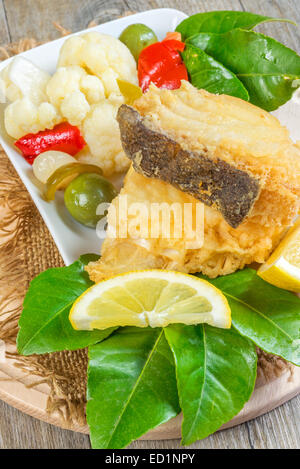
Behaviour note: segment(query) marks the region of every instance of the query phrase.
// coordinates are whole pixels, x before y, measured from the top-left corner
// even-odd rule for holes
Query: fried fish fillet
[[[98,281],[117,273],[140,269],[159,268],[178,270],[191,273],[200,271],[211,277],[228,274],[254,262],[263,263],[280,241],[299,213],[300,205],[300,148],[291,141],[287,129],[281,126],[277,119],[259,108],[233,97],[213,95],[202,90],[197,90],[187,83],[183,83],[182,87],[177,91],[160,90],[154,87],[135,103],[134,107],[147,122],[148,127],[157,131],[178,143],[185,150],[195,152],[203,151],[213,160],[221,160],[259,180],[260,193],[247,217],[237,228],[232,228],[217,208],[205,205],[203,209],[204,217],[204,243],[189,249],[183,235],[182,239],[155,239],[133,236],[128,232],[126,236],[106,239],[103,245],[100,261],[90,264],[87,269],[93,281]],[[120,196],[126,195],[129,203],[137,201],[147,204],[157,201],[171,204],[175,201],[182,204],[199,202],[194,197],[164,181],[139,174],[131,168],[126,178],[120,195],[113,203],[108,216],[109,229],[118,233],[122,223],[118,217],[112,217]]]
[[[246,171],[242,171],[220,159],[208,154],[207,149],[200,149],[196,152],[183,149],[180,144],[170,138],[165,134],[158,130],[148,118],[142,118],[136,110],[126,105],[122,105],[119,110],[117,118],[120,127],[122,144],[126,154],[133,162],[133,167],[137,172],[146,176],[159,179],[169,183],[183,191],[188,193],[208,205],[217,208],[232,227],[236,228],[247,216],[259,194],[260,186],[259,180]]]

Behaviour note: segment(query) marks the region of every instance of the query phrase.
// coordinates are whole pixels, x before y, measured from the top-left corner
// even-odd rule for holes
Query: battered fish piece
[[[184,150],[195,152],[204,151],[213,159],[219,159],[259,179],[262,188],[266,186],[275,191],[280,187],[284,187],[300,197],[300,148],[291,141],[288,130],[271,114],[243,100],[225,95],[216,95],[197,89],[187,82],[183,81],[181,89],[172,91],[159,89],[152,85],[149,92],[145,94],[135,102],[134,107],[148,122],[149,128],[158,129],[181,145]]]
[[[287,129],[281,126],[277,119],[261,109],[234,97],[213,95],[202,90],[197,90],[188,83],[183,83],[181,89],[175,91],[159,90],[152,85],[149,92],[137,101],[134,106],[141,116],[149,120],[149,128],[159,129],[168,137],[179,143],[184,150],[199,152],[203,151],[258,179],[260,184],[260,193],[249,214],[237,228],[230,227],[220,211],[207,205],[203,206],[204,218],[204,242],[202,246],[195,244],[194,249],[189,249],[184,239],[155,239],[133,236],[128,233],[126,237],[109,238],[104,241],[100,262],[90,264],[87,269],[92,280],[97,281],[115,274],[132,270],[155,268],[171,269],[189,273],[202,272],[211,277],[229,274],[253,262],[264,263],[299,213],[300,203],[300,148],[291,141]],[[171,204],[175,201],[182,204],[199,202],[195,198],[165,182],[139,174],[131,168],[126,178],[120,196],[127,195],[129,203],[135,201],[142,201],[146,204],[155,201],[166,202]],[[108,220],[109,229],[118,231],[121,227],[118,218],[112,216],[114,209],[110,209]],[[112,206],[119,204],[116,198]]]
[[[253,262],[263,263],[278,243],[298,212],[299,204],[295,195],[291,198],[277,195],[274,199],[274,193],[264,190],[255,206],[250,217],[236,229],[232,228],[218,211],[210,207],[203,205],[204,213],[204,244],[198,248],[187,249],[184,237],[180,239],[149,239],[132,237],[129,233],[123,238],[106,238],[102,247],[101,258],[98,262],[90,263],[87,269],[92,280],[96,282],[116,274],[130,271],[156,268],[181,271],[188,273],[202,272],[212,278],[231,273]],[[114,209],[118,204],[121,196],[127,196],[128,204],[144,201],[146,205],[152,202],[166,202],[170,204],[175,203],[200,203],[196,199],[164,182],[156,179],[150,179],[137,173],[131,168],[127,174],[121,194],[113,201],[113,205],[108,214],[108,231],[116,230],[118,234],[123,227],[118,217],[114,217]]]
[[[119,109],[117,117],[120,128],[122,145],[126,154],[133,162],[134,169],[139,173],[149,177],[153,177],[167,182],[198,199],[206,204],[219,210],[230,225],[235,228],[243,221],[250,211],[259,194],[260,188],[259,180],[246,172],[238,169],[224,161],[208,153],[207,149],[201,149],[196,152],[185,150],[178,143],[162,133],[150,122],[149,118],[142,119],[137,111],[126,105],[122,105]]]

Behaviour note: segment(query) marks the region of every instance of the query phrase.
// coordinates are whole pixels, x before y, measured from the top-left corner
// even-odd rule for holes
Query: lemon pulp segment
[[[176,323],[191,324],[207,323],[216,327],[227,328],[231,327],[231,315],[227,300],[219,290],[209,283],[196,277],[176,272],[153,270],[149,271],[135,272],[123,274],[101,282],[93,286],[77,299],[70,312],[70,320],[74,328],[80,330],[105,329],[111,327],[125,326],[148,327],[164,327]]]
[[[291,228],[287,235],[280,244],[265,264],[258,270],[258,275],[266,281],[278,287],[300,293],[300,218],[292,229]]]

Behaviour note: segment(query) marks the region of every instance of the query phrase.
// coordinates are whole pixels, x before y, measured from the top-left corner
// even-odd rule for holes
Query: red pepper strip
[[[21,151],[23,156],[29,164],[33,164],[34,159],[40,154],[46,151],[54,150],[55,151],[61,151],[69,154],[73,156],[77,154],[86,144],[86,143],[80,133],[78,127],[72,125],[67,122],[62,122],[54,127],[52,130],[46,130],[33,134],[28,134],[20,138],[15,144]]]
[[[188,74],[179,52],[183,51],[185,47],[185,43],[172,39],[150,45],[141,52],[138,64],[138,73],[140,86],[145,93],[148,89],[152,81],[158,88],[177,89],[181,87],[181,80],[188,80]]]

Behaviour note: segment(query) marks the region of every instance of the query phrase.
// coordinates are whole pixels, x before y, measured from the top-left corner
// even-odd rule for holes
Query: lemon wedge
[[[81,330],[105,329],[111,327],[125,326],[148,327],[165,327],[171,324],[180,323],[190,325],[205,323],[221,328],[231,328],[231,312],[225,296],[215,287],[206,281],[190,275],[175,272],[159,270],[147,270],[149,271],[132,272],[116,276],[93,286],[80,296],[71,309],[69,318],[74,329]]]
[[[266,281],[280,288],[300,293],[300,218],[292,229],[291,228],[286,236],[268,260],[258,271],[259,276]]]

